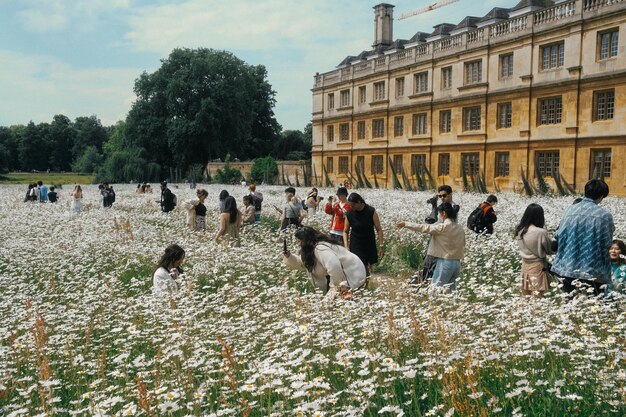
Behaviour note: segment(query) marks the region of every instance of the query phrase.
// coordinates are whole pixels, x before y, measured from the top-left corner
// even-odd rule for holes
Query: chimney
[[[390,4],[382,3],[373,7],[375,11],[375,41],[372,46],[375,48],[379,46],[390,46],[393,42],[393,9],[395,6]]]

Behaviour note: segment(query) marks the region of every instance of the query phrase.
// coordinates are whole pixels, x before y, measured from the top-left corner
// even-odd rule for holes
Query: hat
[[[336,194],[339,196],[339,195],[343,195],[347,196],[348,194],[348,192],[346,188],[344,187],[339,187]]]

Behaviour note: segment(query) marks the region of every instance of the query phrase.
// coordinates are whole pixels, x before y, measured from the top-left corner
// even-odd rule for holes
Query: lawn
[[[374,274],[374,288],[357,293],[353,301],[328,300],[311,288],[305,273],[287,270],[282,263],[282,241],[277,240],[274,205],[282,203],[282,187],[258,187],[265,195],[262,225],[242,233],[241,247],[230,248],[213,241],[218,221],[218,193],[224,187],[240,201],[245,192],[244,187],[209,185],[207,233],[196,233],[184,228],[185,214],[179,207],[168,216],[158,210],[158,194],[135,194],[135,185],[114,185],[118,196],[112,209],[102,208],[96,185],[84,186],[85,211],[71,214],[67,189],[61,190],[59,204],[22,203],[23,186],[5,185],[0,187],[0,337],[0,416],[545,416],[597,416],[626,414],[626,298],[618,292],[605,301],[582,296],[568,302],[556,285],[542,300],[521,299],[518,292],[520,261],[511,232],[529,202],[537,202],[545,208],[548,228],[553,230],[574,197],[528,198],[512,194],[498,194],[496,234],[477,240],[469,231],[458,292],[451,294],[410,288],[405,282],[421,259],[427,238],[407,230],[396,230],[393,225],[399,218],[418,222],[428,214],[427,193],[362,189],[363,198],[378,210],[385,233],[385,258]],[[151,292],[151,273],[160,253],[173,242],[187,250],[180,293],[170,299],[156,299]],[[608,198],[602,204],[615,216],[616,237],[626,238],[626,206],[624,199]],[[460,205],[462,222],[484,196],[456,193],[453,200]],[[306,222],[325,231],[330,219],[322,212]],[[180,204],[194,195],[194,189],[172,186]],[[320,195],[327,197],[333,190],[320,189]]]
[[[44,172],[33,173],[25,172],[13,172],[6,174],[0,174],[0,184],[28,184],[35,183],[40,180],[44,182],[47,185],[62,185],[85,184],[92,184],[94,179],[93,175],[76,173],[58,173],[52,172],[48,173]]]

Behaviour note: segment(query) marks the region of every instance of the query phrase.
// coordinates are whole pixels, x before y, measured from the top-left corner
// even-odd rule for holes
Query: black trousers
[[[586,291],[589,289],[593,289],[593,295],[596,296],[604,294],[604,288],[600,288],[605,284],[600,283],[590,280],[585,280],[563,277],[563,290],[567,293],[571,293],[577,290]]]

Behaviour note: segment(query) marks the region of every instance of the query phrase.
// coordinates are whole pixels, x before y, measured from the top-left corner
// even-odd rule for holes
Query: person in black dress
[[[384,256],[383,247],[383,230],[381,226],[378,214],[374,208],[366,204],[363,198],[357,193],[352,193],[348,196],[347,203],[351,209],[345,213],[345,223],[343,236],[344,246],[359,257],[367,268],[368,277],[371,273],[371,267],[379,261]],[[378,237],[378,247],[376,243],[375,230]]]

